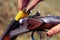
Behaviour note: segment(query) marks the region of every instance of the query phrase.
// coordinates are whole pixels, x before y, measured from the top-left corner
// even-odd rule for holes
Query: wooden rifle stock
[[[11,40],[10,36],[8,35],[7,35],[2,39],[5,40]]]
[[[15,29],[18,28],[19,28],[20,25],[18,21],[13,20],[8,27],[8,28],[3,35],[2,34],[1,40],[11,40],[14,39],[10,37],[10,32]]]
[[[28,20],[28,24],[33,24],[34,22],[37,22],[34,24],[34,26],[37,25],[37,26],[40,26],[36,29],[41,31],[46,29],[50,29],[58,24],[60,24],[60,16],[43,16],[44,17],[36,16],[36,17],[28,18],[29,20]],[[31,27],[31,26],[29,26],[29,29],[33,30],[35,27]],[[34,21],[32,22],[32,21]],[[38,21],[40,21],[38,22]],[[34,28],[32,29],[32,28]],[[39,23],[40,22],[40,23]],[[40,24],[40,25],[39,25]]]
[[[27,28],[28,26],[29,31],[34,31],[32,30],[40,31],[44,31],[46,29],[50,29],[56,25],[60,23],[60,16],[46,16],[42,17],[30,17],[26,20],[28,25]],[[3,36],[1,40],[15,40],[16,39],[18,35],[13,37],[12,37],[8,34],[13,30],[17,28],[19,28],[20,25],[19,22],[14,20],[12,24],[14,25],[10,25],[8,29],[4,35]]]

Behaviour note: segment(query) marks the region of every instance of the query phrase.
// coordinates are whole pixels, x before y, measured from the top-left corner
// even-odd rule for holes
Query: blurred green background
[[[18,6],[17,8],[18,4],[17,6],[17,0],[0,0],[0,35],[4,34],[3,33],[6,29],[8,25],[18,12]],[[60,15],[60,0],[44,0],[44,1],[38,4],[33,10],[31,14],[32,15],[33,15],[38,11],[40,11],[41,12],[41,16],[45,16],[49,14],[52,15],[56,16],[59,15]],[[30,37],[31,33],[32,32],[21,35],[16,39],[19,40],[29,40],[27,39],[31,40],[31,35]],[[60,40],[60,34],[56,34],[58,35],[54,35],[50,40]],[[39,40],[39,36],[38,33],[35,33],[35,39],[38,40]],[[2,36],[0,36],[0,37],[1,37]]]

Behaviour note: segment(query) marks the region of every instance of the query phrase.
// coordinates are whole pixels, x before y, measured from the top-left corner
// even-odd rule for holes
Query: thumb
[[[60,32],[60,24],[57,25],[47,32],[47,36],[52,36]]]

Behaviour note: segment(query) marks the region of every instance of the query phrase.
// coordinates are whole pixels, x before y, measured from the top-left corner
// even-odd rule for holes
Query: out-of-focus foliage
[[[3,30],[3,32],[6,28],[6,27],[15,15],[17,12],[17,0],[0,0],[0,31]]]
[[[4,31],[4,29],[5,31],[8,25],[17,13],[18,12],[18,8],[17,5],[18,7],[17,2],[19,0],[0,0],[0,33],[1,35]],[[30,14],[34,14],[38,11],[40,11],[42,16],[49,15],[47,14],[56,15],[54,16],[59,15],[60,15],[60,0],[44,0],[44,1],[40,3],[34,8],[32,13]],[[17,39],[18,40],[29,40],[27,39],[31,40],[30,35],[32,34],[30,33],[29,33],[25,35],[24,34],[19,36]],[[50,39],[53,40],[60,40],[59,38],[60,36],[57,36],[60,35],[60,34],[57,35],[52,38]],[[39,40],[36,35],[36,40],[38,39]]]
[[[10,22],[13,18],[17,12],[18,11],[17,4],[17,0],[0,0],[0,34],[2,34],[7,27]]]
[[[44,0],[44,1],[38,4],[33,10],[34,10],[33,13],[36,13],[36,11],[40,11],[43,16],[48,15],[48,14],[55,15],[55,16],[60,15],[60,0]]]

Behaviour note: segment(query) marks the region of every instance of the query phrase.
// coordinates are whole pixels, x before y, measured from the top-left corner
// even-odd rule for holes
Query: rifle
[[[21,13],[23,13],[22,10],[16,18],[17,19],[12,21],[12,22],[7,29],[5,33],[4,31],[4,33],[0,40],[15,40],[16,39],[18,35],[26,33],[31,31],[35,32],[33,31],[44,31],[46,29],[50,29],[56,25],[60,23],[60,16],[40,16],[40,15],[37,11],[37,14],[35,15],[30,16],[26,17],[24,16],[20,18],[20,17],[21,14],[20,14]],[[26,16],[27,16],[28,15],[26,15]],[[32,35],[33,35],[33,34],[32,33]],[[25,15],[25,14],[24,14],[24,15]]]

